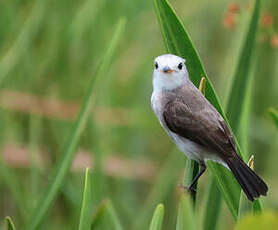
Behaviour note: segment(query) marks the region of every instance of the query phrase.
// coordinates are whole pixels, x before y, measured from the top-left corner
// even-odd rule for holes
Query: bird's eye
[[[158,64],[159,63],[155,62],[155,69],[158,69]]]
[[[179,63],[178,68],[179,69],[181,70],[183,66],[182,63]]]

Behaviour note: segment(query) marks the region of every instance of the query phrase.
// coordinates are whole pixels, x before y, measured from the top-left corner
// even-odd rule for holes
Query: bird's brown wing
[[[206,99],[201,102],[206,104],[206,106],[196,108],[191,106],[182,100],[177,98],[167,103],[164,109],[163,116],[166,124],[171,131],[198,144],[219,155],[223,159],[233,156],[237,152],[233,136],[221,115],[212,106]]]

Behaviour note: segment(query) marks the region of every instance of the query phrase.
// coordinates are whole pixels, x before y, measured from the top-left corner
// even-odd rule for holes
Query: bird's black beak
[[[174,71],[170,68],[171,67],[166,66],[164,67],[163,67],[162,71],[165,73],[170,73]]]

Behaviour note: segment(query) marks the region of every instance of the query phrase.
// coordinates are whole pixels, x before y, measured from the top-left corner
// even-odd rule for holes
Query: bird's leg
[[[188,188],[189,190],[195,192],[194,187],[194,186],[197,182],[200,177],[206,170],[206,166],[204,162],[205,161],[201,161],[199,162],[200,168],[200,169],[198,173],[193,180],[191,184]]]
[[[200,166],[200,168],[198,174],[197,174],[191,183],[190,186],[179,185],[177,186],[181,187],[189,192],[189,193],[194,194],[196,193],[196,189],[195,191],[194,186],[197,182],[201,175],[205,172],[206,168],[205,162],[204,161],[200,161],[198,162]]]

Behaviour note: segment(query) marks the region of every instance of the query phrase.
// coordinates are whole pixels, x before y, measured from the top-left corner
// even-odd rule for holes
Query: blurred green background
[[[88,87],[88,83],[95,73],[109,42],[118,19],[123,16],[127,18],[127,24],[107,79],[103,81],[96,105],[83,134],[72,168],[63,184],[62,188],[40,229],[77,229],[82,197],[85,167],[93,167],[93,176],[97,174],[94,182],[97,186],[91,188],[98,191],[94,197],[94,209],[103,199],[110,198],[124,229],[147,229],[155,206],[162,201],[165,205],[164,229],[174,229],[177,211],[177,203],[180,191],[176,185],[181,183],[186,158],[179,152],[160,126],[150,107],[150,97],[152,90],[153,58],[165,52],[152,1],[148,0],[133,1],[127,0],[59,0],[10,0],[0,2],[0,146],[1,150],[0,181],[0,217],[2,221],[7,214],[12,217],[19,230],[34,204],[46,187],[51,169],[61,154]],[[268,196],[263,199],[264,209],[278,209],[278,133],[267,111],[269,107],[278,107],[278,2],[274,0],[264,0],[263,4],[254,60],[252,64],[253,85],[252,89],[250,130],[249,134],[250,152],[255,155],[255,169],[267,181],[270,188]],[[250,1],[239,2],[214,0],[208,1],[171,0],[171,2],[182,20],[205,66],[207,72],[223,104],[229,91],[246,25],[246,19],[249,15]],[[224,202],[218,229],[231,229],[235,224]],[[198,211],[202,217],[204,193],[210,171],[201,178],[197,204]],[[228,12],[234,3],[239,4],[239,11],[228,17]],[[108,229],[106,221],[101,221],[96,229]],[[96,165],[100,168],[94,174]]]

